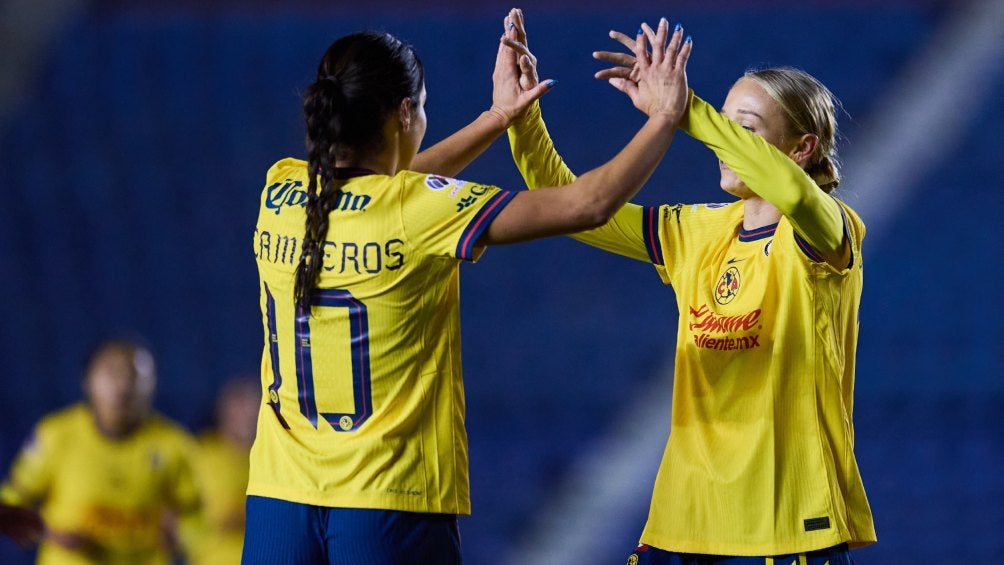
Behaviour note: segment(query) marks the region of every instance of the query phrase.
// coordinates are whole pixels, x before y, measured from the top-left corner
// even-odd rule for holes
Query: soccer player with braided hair
[[[387,33],[359,32],[334,41],[321,60],[316,79],[304,95],[308,160],[282,159],[268,170],[254,240],[265,334],[261,373],[265,395],[251,457],[243,564],[396,563],[460,563],[458,516],[470,513],[470,503],[459,324],[459,263],[478,259],[486,247],[575,232],[604,224],[651,175],[671,141],[688,97],[685,69],[691,46],[679,33],[640,38],[631,48],[640,61],[635,91],[637,105],[649,117],[631,141],[611,160],[566,185],[518,192],[454,177],[554,83],[525,86],[536,62],[527,51],[515,52],[514,20],[523,16],[515,9],[509,15],[496,59],[492,106],[466,128],[419,153],[426,128],[424,70],[413,48]]]

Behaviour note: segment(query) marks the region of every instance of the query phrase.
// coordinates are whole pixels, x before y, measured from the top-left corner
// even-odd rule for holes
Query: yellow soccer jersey
[[[640,541],[665,550],[717,555],[776,555],[823,548],[845,542],[858,546],[876,540],[871,514],[853,453],[852,411],[858,310],[862,285],[861,241],[865,230],[859,217],[840,202],[854,263],[841,271],[827,265],[795,232],[787,219],[752,232],[742,231],[743,203],[726,205],[624,206],[607,225],[574,237],[598,247],[653,263],[663,280],[674,287],[679,311],[671,432],[655,484],[649,518]],[[565,183],[572,175],[558,157],[536,110],[509,134],[515,159],[531,188]],[[712,140],[741,156],[771,149],[761,142],[735,147],[754,135],[733,131],[734,138]],[[691,106],[690,120],[727,120],[694,96]]]
[[[245,496],[248,480],[249,451],[238,447],[224,439],[219,433],[209,433],[199,438],[194,461],[195,473],[202,500],[206,532],[201,538],[197,550],[190,561],[194,565],[238,565],[241,561],[245,522]]]
[[[870,511],[853,454],[852,408],[858,308],[862,281],[860,241],[865,229],[854,213],[844,206],[855,263],[843,272],[815,260],[799,244],[787,220],[750,233],[742,230],[742,203],[719,208],[705,205],[661,208],[658,244],[666,261],[664,279],[675,287],[680,317],[678,328],[671,433],[656,481],[649,517],[641,541],[676,551],[733,555],[766,555],[806,551],[843,543],[860,544],[875,540]]]
[[[356,171],[342,185],[342,195],[330,217],[319,284],[311,314],[298,312],[294,302],[294,279],[304,227],[307,177],[305,161],[285,158],[268,170],[253,246],[260,276],[261,304],[265,334],[262,368],[264,399],[252,452],[248,493],[314,505],[460,514],[470,513],[467,444],[460,356],[459,297],[459,261],[477,258],[476,239],[514,194],[497,188],[438,176],[404,171],[392,177]]]
[[[87,552],[72,552],[50,542],[42,542],[38,552],[38,564],[111,564],[120,565],[170,563],[170,556],[164,545],[164,522],[167,514],[192,514],[198,510],[198,497],[188,458],[192,447],[191,438],[181,427],[155,414],[130,436],[120,440],[109,439],[99,432],[88,408],[80,404],[47,416],[39,423],[32,438],[20,452],[0,493],[4,502],[29,506],[37,504],[48,529],[67,534],[80,534],[92,540],[95,545]]]

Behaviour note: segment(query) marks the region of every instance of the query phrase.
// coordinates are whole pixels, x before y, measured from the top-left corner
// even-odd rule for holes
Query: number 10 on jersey
[[[319,415],[336,431],[350,432],[359,429],[372,413],[372,396],[368,336],[368,318],[366,306],[348,291],[340,289],[316,289],[312,301],[313,308],[345,308],[348,314],[349,340],[347,349],[351,362],[351,380],[354,409],[353,413],[319,412],[315,396],[313,356],[313,342],[311,338],[311,314],[297,305],[294,325],[296,382],[299,411],[317,429]],[[270,341],[271,364],[273,371],[273,382],[268,388],[270,403],[283,424],[277,392],[282,385],[279,358],[279,343],[282,338],[276,331],[274,299],[265,284]],[[343,350],[331,353],[342,354]]]

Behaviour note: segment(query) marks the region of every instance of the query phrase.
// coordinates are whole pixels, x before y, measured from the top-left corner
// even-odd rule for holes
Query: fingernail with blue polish
[[[557,83],[557,80],[550,80],[546,83],[549,88],[553,88]]]
[[[682,29],[682,25],[679,23],[678,23],[675,25],[674,32],[678,32]]]
[[[688,35],[685,39],[685,43],[692,43],[692,39],[691,36]]]

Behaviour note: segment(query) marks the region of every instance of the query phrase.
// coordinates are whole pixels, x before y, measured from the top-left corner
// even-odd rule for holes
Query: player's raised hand
[[[504,19],[504,31],[500,41],[493,78],[493,99],[492,110],[501,115],[507,126],[524,113],[534,101],[538,99],[554,86],[555,81],[539,81],[536,68],[537,61],[535,56],[528,50],[523,11],[513,8]]]
[[[529,50],[523,14],[520,9],[512,9],[508,17],[505,32],[501,41],[516,52],[520,73],[520,85],[523,90],[530,90],[537,86],[539,82],[536,66],[538,60]]]
[[[631,38],[621,32],[611,31],[609,36],[628,48],[633,54],[601,51],[593,54],[594,58],[611,63],[613,67],[596,72],[596,78],[605,79],[616,88],[628,95],[635,107],[650,116],[663,112],[678,121],[685,111],[688,98],[688,87],[686,73],[686,65],[692,49],[692,42],[689,37],[683,39],[683,27],[678,25],[670,36],[668,20],[662,18],[656,31],[646,23],[642,24],[635,38]]]

